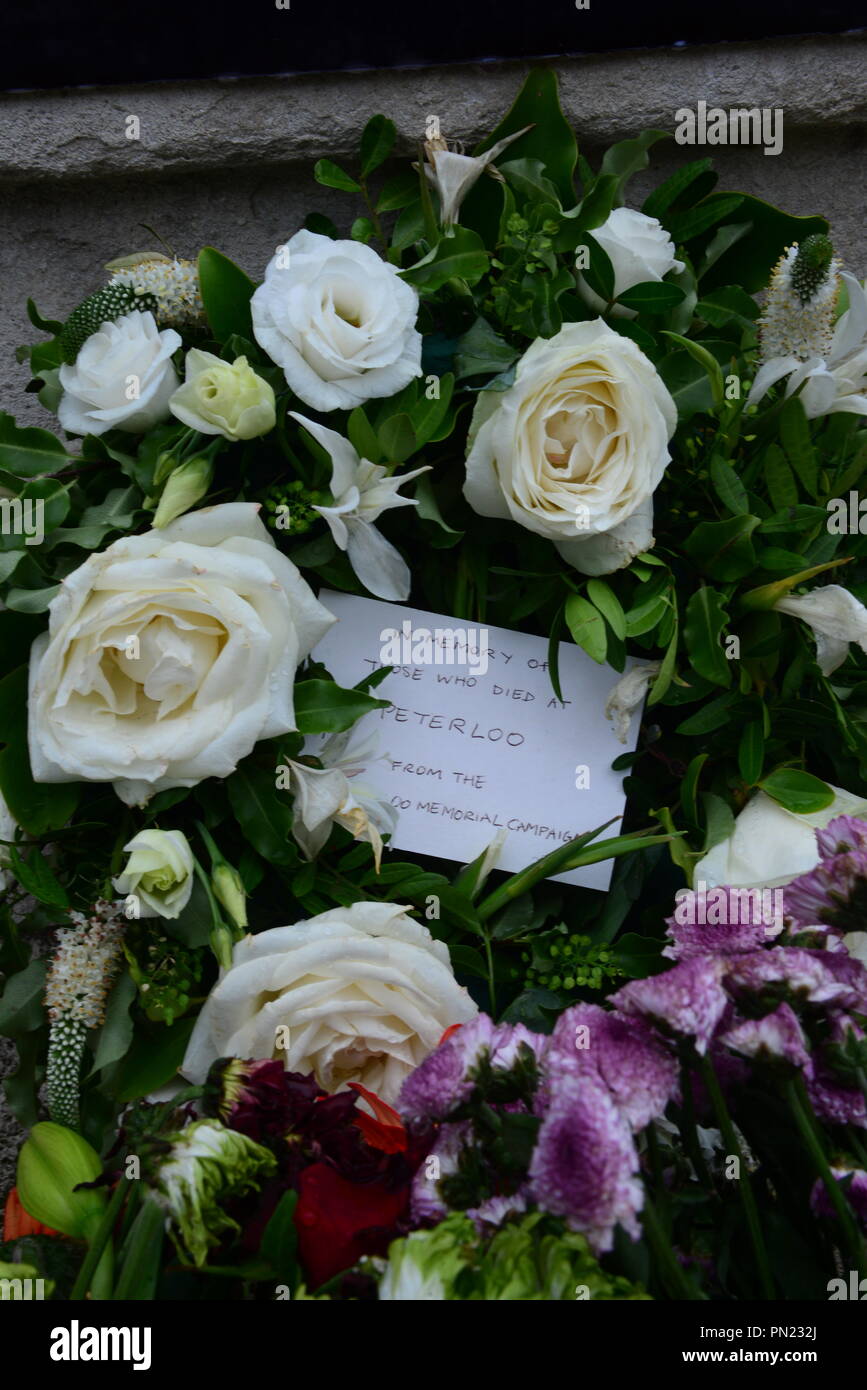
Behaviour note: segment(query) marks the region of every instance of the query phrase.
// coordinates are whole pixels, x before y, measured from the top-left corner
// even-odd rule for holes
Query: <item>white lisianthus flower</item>
[[[111,322],[106,322],[83,343],[73,366],[65,363],[59,368],[59,380],[63,393],[58,408],[59,423],[68,433],[101,435],[110,429],[142,434],[169,417],[169,400],[180,382],[170,357],[183,342],[175,329],[158,330],[152,313],[135,310]]]
[[[313,1073],[323,1089],[336,1092],[356,1080],[392,1105],[406,1076],[436,1047],[447,1026],[468,1021],[479,1011],[466,990],[455,982],[446,945],[434,939],[426,927],[407,916],[408,908],[388,903],[358,902],[298,923],[247,936],[234,947],[233,964],[215,986],[198,1016],[181,1070],[193,1082],[203,1081],[213,1061],[224,1056],[260,1060],[283,1057],[287,1071]]]
[[[231,503],[189,513],[162,529],[118,540],[68,575],[50,606],[49,630],[34,641],[30,661],[29,742],[32,771],[36,781],[112,781],[119,797],[129,805],[142,804],[159,789],[195,785],[209,776],[227,777],[258,741],[296,729],[292,685],[296,668],[334,622],[293,565],[276,547],[251,504]]]
[[[254,334],[258,343],[284,371],[287,382],[300,399],[317,410],[351,409],[369,399],[392,396],[421,374],[421,336],[415,326],[419,301],[415,290],[400,278],[395,267],[381,259],[371,248],[351,239],[338,241],[302,229],[279,249],[266,268],[265,279],[252,295],[251,306]]]
[[[676,406],[655,367],[636,345],[599,320],[566,324],[553,338],[535,340],[519,363],[514,384],[504,392],[481,391],[472,422],[464,493],[471,507],[481,515],[509,519],[553,541],[563,558],[586,574],[604,574],[627,565],[634,556],[652,545],[653,494],[670,460],[668,442],[677,424]]]
[[[800,619],[812,629],[816,642],[816,660],[824,675],[828,676],[846,660],[850,643],[855,643],[867,653],[867,608],[844,587],[830,584],[815,589],[804,595],[786,594],[774,604],[775,610]]]
[[[641,282],[659,282],[672,270],[679,272],[684,269],[684,263],[676,259],[674,244],[669,234],[658,220],[632,209],[620,207],[614,209],[602,225],[593,229],[591,235],[609,256],[614,272],[614,298]],[[607,303],[587,284],[584,274],[578,274],[578,286],[581,296],[592,310],[602,313]],[[612,315],[635,318],[638,312],[621,305],[613,305]]]
[[[328,840],[333,824],[337,823],[349,831],[356,840],[370,843],[373,848],[377,873],[380,866],[384,835],[393,833],[398,817],[397,809],[378,799],[372,788],[357,780],[370,762],[374,761],[378,735],[375,730],[364,740],[356,742],[357,729],[352,729],[329,736],[316,754],[324,767],[317,769],[294,760],[289,761],[290,786],[294,796],[293,835],[308,861],[314,859]]]
[[[123,847],[130,856],[122,873],[112,881],[115,889],[124,896],[135,895],[139,904],[138,916],[176,919],[190,900],[194,879],[194,859],[187,837],[179,830],[164,831],[153,828],[142,830]]]
[[[779,888],[816,867],[820,859],[815,833],[840,814],[862,817],[867,813],[867,801],[834,786],[835,797],[830,806],[816,813],[800,814],[789,811],[760,789],[737,816],[733,832],[710,850],[697,862],[693,871],[693,882],[703,881],[708,887]]]
[[[289,412],[329,454],[332,462],[331,492],[335,500],[333,506],[312,506],[327,523],[337,546],[346,553],[354,572],[367,590],[383,600],[402,601],[408,597],[411,585],[410,571],[396,548],[381,535],[374,524],[383,511],[403,506],[418,506],[418,500],[399,496],[399,488],[429,470],[429,465],[401,475],[389,476],[386,468],[359,457],[351,443],[338,433],[314,422],[295,412]]]
[[[186,425],[204,434],[221,435],[232,441],[247,440],[268,433],[276,423],[275,395],[272,387],[250,367],[246,356],[239,357],[231,364],[207,352],[194,348],[187,352],[184,383],[173,393],[170,402],[170,411]]]
[[[619,742],[623,744],[627,742],[633,713],[643,702],[649,685],[658,673],[661,663],[657,662],[642,662],[636,664],[618,680],[609,693],[605,707],[605,716],[614,724],[614,730]]]
[[[464,155],[462,145],[450,150],[445,137],[437,136],[425,142],[426,162],[423,172],[439,197],[441,225],[446,228],[456,223],[461,205],[468,192],[505,149],[533,127],[527,126],[497,142],[479,156]]]

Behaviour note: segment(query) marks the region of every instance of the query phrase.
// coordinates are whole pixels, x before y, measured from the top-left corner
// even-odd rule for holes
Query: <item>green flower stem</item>
[[[485,950],[488,973],[488,983],[490,999],[490,1004],[491,1016],[496,1018],[497,1007],[496,1006],[496,990],[492,949],[490,937],[487,930],[484,935]]]
[[[791,1110],[806,1147],[812,1158],[839,1221],[852,1257],[855,1261],[859,1276],[863,1278],[867,1270],[863,1240],[858,1230],[852,1211],[840,1186],[833,1174],[814,1120],[811,1107],[802,1078],[798,1076],[788,1083],[787,1092]]]
[[[235,938],[231,930],[224,921],[210,884],[210,879],[195,855],[193,859],[195,871],[206,893],[212,918],[212,929],[210,935],[210,944],[219,965],[227,970],[232,965],[232,949]]]
[[[153,1300],[159,1275],[165,1225],[165,1214],[153,1197],[148,1194],[139,1208],[125,1248],[122,1267],[110,1297],[114,1300]]]
[[[127,1179],[121,1177],[99,1223],[89,1241],[89,1248],[80,1268],[70,1295],[71,1300],[85,1299],[89,1289],[96,1298],[109,1298],[112,1285],[114,1265],[113,1248],[111,1242],[111,1236],[127,1192]]]
[[[774,1282],[768,1258],[751,1181],[730,1114],[712,1064],[708,1056],[699,1056],[699,1068],[713,1106],[721,1132],[729,1154],[739,1158],[740,1174],[737,1185],[756,1258],[757,1267],[764,1298],[771,1300],[775,1298]]]
[[[662,1223],[647,1192],[641,1214],[644,1233],[659,1268],[661,1280],[668,1294],[675,1299],[694,1301],[699,1297],[690,1287],[683,1270],[675,1255]]]
[[[689,1076],[689,1068],[686,1062],[681,1060],[681,1091],[683,1098],[681,1113],[683,1121],[679,1128],[687,1153],[692,1162],[699,1180],[709,1192],[715,1192],[715,1186],[702,1151],[697,1131],[694,1098]]]
[[[194,823],[209,853],[213,870],[219,866],[227,863],[209,832],[205,826],[198,820]]]

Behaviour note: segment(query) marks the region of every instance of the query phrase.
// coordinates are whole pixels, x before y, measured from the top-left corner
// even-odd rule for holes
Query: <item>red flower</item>
[[[373,1147],[385,1153],[405,1152],[408,1146],[407,1135],[400,1116],[374,1093],[357,1082],[349,1082],[348,1086],[365,1100],[374,1112],[374,1117],[356,1108],[353,1117],[353,1122],[361,1131],[366,1142]]]
[[[343,1177],[327,1162],[317,1162],[304,1169],[298,1182],[299,1198],[295,1212],[300,1258],[313,1289],[352,1265],[364,1254],[384,1254],[390,1242],[398,1233],[394,1228],[408,1210],[409,1188],[404,1184],[397,1190],[390,1190],[380,1182],[354,1183]]]
[[[19,1200],[16,1186],[10,1190],[5,1204],[3,1234],[3,1241],[11,1241],[24,1236],[41,1234],[55,1236],[59,1233],[36,1220],[28,1213]]]

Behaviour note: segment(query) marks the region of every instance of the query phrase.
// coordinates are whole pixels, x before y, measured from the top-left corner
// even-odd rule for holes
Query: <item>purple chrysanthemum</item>
[[[610,1002],[622,1011],[632,1015],[640,1015],[680,1036],[692,1038],[699,1052],[704,1052],[730,1006],[721,982],[725,971],[725,959],[705,956],[682,961],[663,974],[631,982],[610,997]]]
[[[783,927],[782,903],[775,895],[780,890],[719,887],[707,891],[679,890],[675,914],[666,920],[671,943],[664,948],[663,955],[673,959],[680,960],[702,955],[723,955],[763,948]]]
[[[721,1036],[718,1041],[745,1057],[784,1061],[809,1075],[812,1071],[812,1059],[799,1020],[788,1004],[783,1003],[777,1009],[761,1018],[747,1020],[736,1025]]]
[[[479,1230],[500,1226],[509,1216],[521,1214],[526,1211],[528,1202],[528,1189],[526,1185],[509,1195],[499,1195],[488,1198],[475,1207],[467,1210],[466,1215],[471,1218]]]
[[[570,1229],[583,1233],[596,1253],[604,1253],[612,1248],[615,1227],[620,1224],[634,1240],[641,1234],[637,1214],[643,1206],[643,1188],[637,1177],[639,1162],[630,1129],[605,1087],[586,1076],[560,1088],[556,1101],[541,1124],[529,1171],[531,1194],[540,1208],[563,1218]]]
[[[838,930],[858,929],[864,919],[864,910],[867,905],[867,850],[856,849],[826,858],[813,869],[795,879],[784,888],[784,907],[786,915],[805,928],[821,922]]]
[[[425,1058],[415,1070],[408,1075],[403,1084],[396,1103],[397,1110],[406,1121],[413,1122],[428,1120],[443,1120],[472,1094],[473,1082],[466,1077],[464,1057],[449,1038]]]
[[[817,1062],[813,1076],[807,1080],[807,1089],[810,1101],[818,1118],[832,1124],[849,1124],[862,1129],[867,1128],[867,1111],[864,1096],[860,1089],[842,1085],[835,1075]]]
[[[456,1172],[462,1151],[471,1140],[471,1126],[468,1121],[458,1124],[447,1124],[442,1126],[430,1150],[416,1172],[411,1186],[411,1214],[414,1221],[420,1224],[440,1222],[448,1213],[448,1208],[439,1194],[439,1180]]]
[[[560,1017],[550,1038],[542,1062],[546,1106],[556,1105],[560,1087],[575,1078],[589,1076],[605,1085],[633,1130],[638,1131],[664,1112],[667,1105],[678,1093],[679,1068],[669,1046],[643,1018],[606,1010],[596,1005],[582,1004],[565,1011]]]
[[[854,850],[867,851],[867,822],[849,815],[841,815],[830,821],[827,826],[816,831],[816,837],[820,858],[825,859]]]
[[[833,1176],[842,1187],[847,1200],[861,1225],[867,1230],[867,1174],[864,1170],[840,1167],[832,1167]],[[825,1185],[821,1180],[817,1180],[811,1192],[810,1205],[813,1212],[820,1216],[831,1217],[836,1215]]]
[[[860,994],[858,970],[849,970],[849,979],[846,973],[849,966],[859,967],[859,963],[843,953],[790,947],[780,947],[760,953],[751,953],[728,959],[726,973],[726,986],[733,995],[773,993],[808,1002],[815,1005],[832,1003],[841,1008],[855,1007]],[[864,967],[859,968],[867,984]],[[845,963],[842,969],[838,964],[839,960]]]

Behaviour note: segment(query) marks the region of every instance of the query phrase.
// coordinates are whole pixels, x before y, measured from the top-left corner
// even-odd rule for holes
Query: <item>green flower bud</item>
[[[791,272],[791,284],[802,304],[808,303],[814,296],[819,288],[826,280],[833,257],[833,246],[826,234],[815,234],[808,237],[800,245]]]
[[[94,1188],[75,1191],[77,1184],[92,1182],[102,1174],[102,1165],[96,1151],[75,1131],[50,1121],[35,1124],[19,1155],[16,1180],[19,1199],[25,1210],[44,1225],[70,1236],[90,1239],[103,1216],[107,1196],[103,1189]]]
[[[234,925],[239,929],[247,930],[246,897],[242,882],[236,869],[224,862],[216,866],[212,871],[211,883],[215,896],[225,909]]]
[[[207,494],[213,474],[213,462],[204,456],[198,456],[180,465],[171,472],[160,499],[153,521],[154,529],[163,529],[173,520],[190,509]]]

